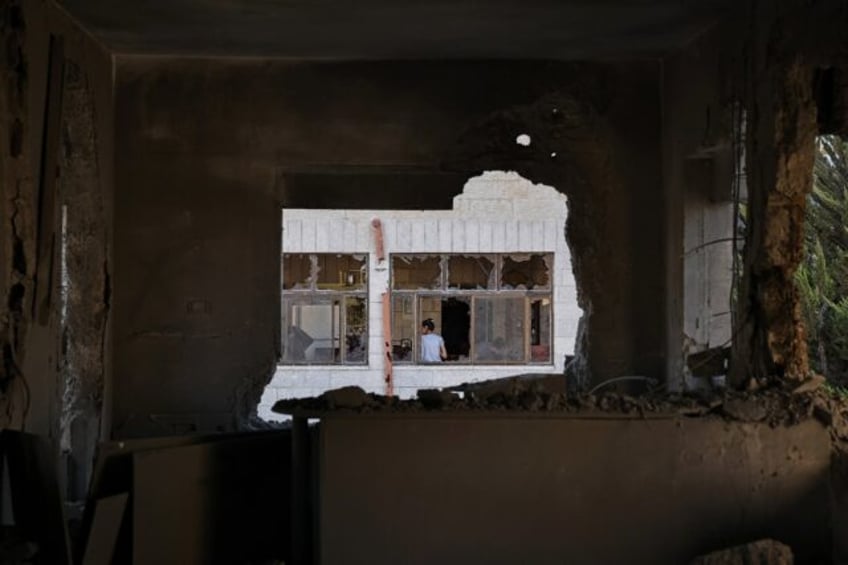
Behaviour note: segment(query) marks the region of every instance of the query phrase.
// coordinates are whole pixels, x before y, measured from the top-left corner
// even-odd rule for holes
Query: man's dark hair
[[[427,327],[430,331],[434,331],[435,327],[434,321],[430,318],[428,318],[422,322],[422,327]]]

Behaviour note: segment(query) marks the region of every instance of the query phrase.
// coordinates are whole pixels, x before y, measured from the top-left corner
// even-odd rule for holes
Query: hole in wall
[[[282,209],[281,283],[281,360],[258,405],[257,414],[268,421],[286,418],[270,410],[276,400],[316,396],[328,389],[355,385],[374,393],[385,393],[382,361],[386,353],[381,294],[390,293],[390,349],[396,377],[395,395],[413,397],[417,388],[431,388],[437,373],[441,387],[469,380],[482,380],[526,372],[563,373],[566,358],[574,358],[582,311],[577,302],[577,291],[565,229],[568,212],[567,198],[553,187],[535,184],[513,172],[489,171],[469,179],[450,211]],[[425,319],[434,319],[437,332],[449,343],[448,360],[438,365],[419,363],[420,323]],[[369,347],[362,365],[346,364],[347,329],[352,327]],[[314,361],[285,353],[320,340],[324,356]],[[372,223],[375,217],[379,219],[388,261],[376,261],[376,235]],[[345,310],[346,293],[363,293],[367,309]],[[341,268],[355,257],[367,272],[352,278],[350,268]],[[322,284],[306,265],[324,261]],[[302,331],[287,331],[293,324]],[[365,285],[350,285],[352,279]]]
[[[27,264],[23,240],[19,237],[15,237],[13,244],[13,251],[12,266],[14,270],[21,275],[25,275],[27,271]]]
[[[808,353],[811,368],[826,377],[834,387],[848,388],[848,230],[844,227],[848,225],[848,140],[835,135],[821,135],[816,140],[816,153],[813,174],[813,188],[807,197],[804,225],[804,254],[795,276],[800,296],[802,313],[806,329]]]
[[[9,311],[18,313],[22,311],[22,304],[25,292],[25,288],[23,284],[19,283],[16,283],[10,288],[8,302]]]

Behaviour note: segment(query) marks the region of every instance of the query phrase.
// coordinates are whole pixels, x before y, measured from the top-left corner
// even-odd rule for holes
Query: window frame
[[[277,364],[286,366],[365,367],[369,366],[369,338],[371,334],[369,306],[369,273],[370,258],[368,253],[315,252],[293,252],[282,254],[280,264],[281,271],[280,288],[281,303],[280,308],[281,331],[280,335],[281,353]],[[331,339],[333,348],[338,347],[338,361],[318,361],[286,359],[287,341],[287,329],[292,316],[292,306],[299,305],[330,304],[334,308],[339,307],[338,338],[333,333],[336,323],[332,322]],[[357,271],[344,271],[348,284],[358,283],[358,287],[344,288],[345,281],[339,281],[338,286],[331,283],[319,283],[317,278],[310,277],[306,284],[297,284],[291,288],[285,288],[285,258],[290,255],[304,255],[309,256],[314,265],[320,256],[326,256],[362,258],[363,266]],[[349,324],[347,310],[347,305],[350,298],[361,299],[363,306],[363,313],[365,333],[360,337],[364,351],[362,360],[352,361],[348,360],[347,335]]]
[[[554,364],[554,337],[555,317],[554,290],[554,252],[533,252],[514,253],[399,253],[390,255],[390,283],[392,293],[391,326],[395,329],[395,298],[412,297],[414,334],[411,360],[393,359],[393,364],[404,366],[418,365],[439,366],[420,362],[420,325],[422,321],[422,300],[429,298],[439,298],[441,302],[452,297],[467,300],[469,304],[469,351],[467,360],[448,361],[443,364],[450,366],[467,366],[518,365],[550,366]],[[493,298],[523,298],[523,360],[477,360],[476,319],[476,300]],[[547,265],[548,279],[544,289],[503,288],[502,273],[504,257],[540,255]],[[395,289],[395,259],[403,256],[420,258],[427,257],[438,257],[441,270],[439,276],[440,288]],[[484,257],[493,260],[495,288],[477,289],[462,289],[451,286],[450,275],[447,269],[451,257]],[[548,344],[548,358],[544,361],[533,361],[532,350],[532,302],[548,298],[550,306],[547,325]],[[441,335],[442,328],[436,328]]]

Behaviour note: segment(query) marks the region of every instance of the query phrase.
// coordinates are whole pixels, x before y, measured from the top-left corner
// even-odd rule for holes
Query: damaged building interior
[[[795,275],[803,255],[803,228],[818,135],[848,136],[848,3],[844,0],[439,0],[420,1],[180,0],[0,0],[2,23],[0,102],[0,339],[0,561],[11,563],[295,563],[848,563],[848,407],[811,368]],[[427,363],[420,328],[430,318],[448,345],[444,363]],[[481,187],[466,219],[454,221],[475,178],[502,179],[497,198]]]

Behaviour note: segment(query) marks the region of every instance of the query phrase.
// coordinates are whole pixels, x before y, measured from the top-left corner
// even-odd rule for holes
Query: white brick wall
[[[577,324],[582,313],[576,302],[576,289],[571,268],[571,258],[564,236],[567,209],[565,196],[550,187],[532,184],[515,173],[488,172],[467,182],[462,194],[454,198],[454,210],[427,211],[283,210],[282,248],[284,253],[336,252],[369,254],[369,363],[367,367],[325,366],[321,367],[279,366],[260,403],[259,415],[267,419],[282,419],[269,410],[277,399],[319,395],[326,390],[348,385],[357,385],[368,391],[383,392],[382,294],[388,289],[389,279],[388,261],[377,262],[371,221],[376,217],[382,221],[386,253],[554,252],[554,322],[553,363],[549,365],[505,366],[394,366],[395,393],[402,397],[412,397],[418,388],[439,387],[527,372],[563,372],[565,355],[573,353]]]

